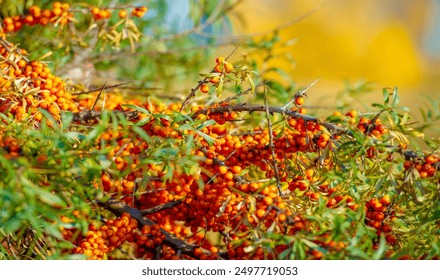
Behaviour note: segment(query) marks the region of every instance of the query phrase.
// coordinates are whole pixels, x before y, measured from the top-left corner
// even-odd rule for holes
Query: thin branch
[[[295,100],[298,97],[306,96],[306,91],[316,83],[319,79],[317,79],[310,84],[304,89],[296,93],[292,99],[285,105],[282,107],[285,109],[289,107]]]
[[[278,167],[277,163],[276,156],[274,149],[273,137],[272,133],[273,133],[272,127],[272,123],[270,117],[269,107],[268,102],[266,91],[265,92],[265,97],[266,117],[268,125],[269,142],[269,146],[271,151],[272,160],[272,164],[275,174],[276,181],[278,192],[279,190],[279,196],[282,193],[280,179],[278,171]]]
[[[138,228],[142,229],[141,228],[145,226],[152,226],[156,224],[155,222],[148,218],[144,217],[143,213],[137,209],[131,207],[125,203],[116,199],[112,198],[105,202],[101,201],[97,201],[98,205],[110,211],[116,215],[120,216],[124,213],[129,213],[131,217],[135,219],[138,223]],[[197,258],[194,254],[194,249],[199,248],[199,245],[189,243],[183,240],[182,240],[163,229],[160,229],[161,233],[164,234],[165,238],[162,242],[175,250],[192,257]]]
[[[167,203],[158,205],[154,207],[152,207],[148,209],[140,210],[139,212],[144,215],[152,214],[163,210],[165,209],[169,209],[182,203],[183,201],[183,199],[178,199],[180,200],[171,201]]]
[[[242,96],[245,95],[253,93],[253,92],[252,88],[248,88],[248,89],[230,97],[222,101],[218,102],[218,104],[227,103],[228,103],[233,100],[237,99]],[[266,84],[268,82],[263,82],[254,87],[256,88],[255,89]]]
[[[95,120],[99,118],[100,118],[104,111],[87,110],[83,110],[73,114],[73,121],[76,122],[82,122],[91,120]],[[136,118],[138,116],[138,112],[136,111],[128,111],[114,110],[111,112],[117,113],[121,113],[129,120]]]
[[[109,89],[113,88],[120,87],[127,84],[132,83],[132,81],[127,81],[129,82],[125,82],[117,84],[107,86],[105,85],[106,83],[101,87],[96,89],[85,91],[72,93],[72,95],[78,95],[91,93],[99,91],[103,92],[102,91],[102,90]]]
[[[180,111],[184,110],[183,109],[196,94],[197,90],[204,84],[208,81],[208,79],[210,78],[206,77],[204,79],[199,81],[196,87],[192,89],[191,90],[190,94],[186,97],[181,106]],[[226,60],[232,56],[236,51],[238,49],[239,45],[237,45],[231,53],[227,56],[225,60]],[[210,72],[210,73],[214,73],[215,71],[214,67]]]
[[[92,106],[90,110],[94,110],[95,107],[104,89],[107,82],[108,81],[106,81],[101,89],[98,94],[98,95],[95,100],[93,105]]]
[[[248,113],[257,112],[269,112],[270,114],[277,113],[290,116],[296,118],[301,118],[308,121],[320,124],[330,131],[342,132],[346,132],[346,129],[343,128],[331,123],[326,122],[316,117],[311,116],[302,114],[282,107],[268,106],[263,105],[247,104],[240,104],[236,105],[230,105],[213,108],[207,108],[200,110],[196,112],[191,116],[194,118],[201,114],[207,114],[208,112],[212,114],[220,114],[226,112],[233,112],[231,111],[240,112],[250,112]]]

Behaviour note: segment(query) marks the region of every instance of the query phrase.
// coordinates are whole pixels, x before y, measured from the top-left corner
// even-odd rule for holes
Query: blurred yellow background
[[[361,80],[374,82],[373,93],[367,96],[375,101],[382,99],[381,89],[385,87],[398,87],[402,98],[402,104],[410,107],[413,111],[417,111],[419,106],[427,105],[424,95],[438,99],[440,95],[440,1],[436,0],[305,0],[245,0],[238,6],[234,23],[236,34],[250,34],[272,29],[314,10],[314,12],[280,32],[280,36],[286,41],[294,38],[298,41],[288,49],[296,64],[285,61],[276,63],[291,74],[299,86],[306,86],[318,78],[319,82],[309,90],[310,101],[318,101],[336,96],[337,92],[344,88],[344,81],[354,82]]]

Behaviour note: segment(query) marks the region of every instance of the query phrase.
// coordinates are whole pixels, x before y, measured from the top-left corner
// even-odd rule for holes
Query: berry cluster
[[[378,118],[374,119],[374,124],[371,119],[366,119],[368,118],[361,117],[357,126],[357,127],[360,131],[369,135],[372,135],[376,137],[379,137],[384,134],[388,133],[388,129],[384,126],[381,124],[381,120]]]
[[[69,10],[71,6],[67,3],[56,2],[52,4],[52,9],[46,9],[42,10],[39,6],[32,6],[28,9],[29,14],[21,16],[5,17],[3,20],[1,25],[4,33],[16,32],[22,28],[25,25],[31,26],[36,25],[41,25],[43,26],[51,23],[55,25],[63,25],[67,23],[73,19],[73,14]]]
[[[84,237],[77,242],[77,247],[74,248],[73,253],[76,254],[84,254],[90,259],[101,259],[105,258],[107,254],[111,252],[116,248],[121,246],[121,244],[130,239],[133,234],[133,232],[137,227],[137,221],[131,218],[128,213],[123,213],[122,215],[114,220],[109,220],[103,225],[98,228],[93,225],[89,225],[89,230]]]
[[[205,82],[200,85],[200,91],[203,93],[208,93],[209,91],[209,87],[208,83],[212,84],[216,87],[218,87],[221,80],[223,81],[226,77],[226,74],[232,73],[234,70],[234,66],[231,62],[226,61],[224,57],[217,57],[216,60],[216,64],[213,70],[211,75],[206,79],[203,81]]]
[[[385,195],[379,199],[375,198],[370,199],[366,204],[366,219],[365,221],[366,225],[370,226],[376,229],[377,234],[379,237],[383,231],[387,242],[392,245],[396,244],[398,238],[392,232],[392,226],[391,222],[395,219],[395,212],[390,209],[391,201],[389,195]],[[374,245],[377,246],[377,244]]]
[[[93,16],[94,20],[102,20],[109,19],[112,15],[112,13],[110,9],[95,7],[91,7],[90,10]],[[131,15],[139,18],[144,16],[144,15],[148,10],[148,8],[144,6],[140,6],[133,9],[132,10]],[[126,10],[121,8],[118,12],[118,18],[123,19],[127,18],[128,14]]]
[[[439,168],[440,170],[440,165],[437,163],[439,162],[438,158],[434,155],[428,155],[423,158],[415,157],[411,157],[407,160],[404,163],[404,167],[407,171],[412,169],[416,170],[421,178],[431,177],[435,176],[436,173]]]
[[[57,121],[60,117],[60,111],[65,111],[78,112],[79,108],[75,102],[73,96],[67,91],[65,82],[59,77],[52,74],[48,66],[39,61],[29,61],[26,55],[26,51],[10,44],[10,47],[0,46],[0,59],[2,62],[0,66],[1,75],[0,78],[0,93],[3,93],[0,102],[0,112],[13,114],[18,121],[30,117],[37,122],[41,120],[42,114],[37,110],[40,108],[49,111]]]
[[[59,121],[61,111],[79,112],[84,108],[92,108],[96,111],[109,110],[124,113],[134,112],[132,123],[120,122],[100,134],[93,149],[105,150],[109,165],[100,170],[100,176],[92,184],[110,197],[140,211],[149,225],[138,229],[138,222],[126,213],[98,227],[91,224],[86,235],[77,237],[76,229],[62,229],[63,236],[76,246],[72,253],[85,255],[90,259],[103,259],[126,241],[132,243],[137,258],[148,259],[276,259],[296,245],[291,237],[308,234],[316,245],[305,249],[306,255],[314,260],[324,258],[324,252],[340,253],[348,246],[344,241],[332,240],[334,236],[307,215],[320,206],[330,212],[337,208],[350,208],[345,212],[359,211],[359,206],[343,185],[335,185],[324,173],[337,165],[332,157],[337,151],[339,135],[326,127],[333,125],[305,115],[304,94],[295,95],[293,101],[296,106],[290,110],[282,107],[283,118],[282,129],[270,124],[244,131],[238,123],[239,112],[246,112],[246,103],[238,110],[232,110],[233,98],[210,107],[193,105],[190,115],[184,115],[181,104],[165,104],[159,102],[130,99],[116,92],[108,95],[103,106],[97,105],[96,96],[80,95],[74,98],[66,89],[64,81],[52,74],[45,63],[28,60],[25,51],[11,44],[3,44],[0,48],[0,112],[13,115],[16,120],[33,120],[37,123],[42,119],[41,108],[48,111]],[[391,227],[395,215],[389,196],[369,199],[365,207],[366,215],[365,224],[376,229],[378,236],[384,235],[389,245],[397,245],[397,238]],[[56,2],[51,10],[29,9],[30,16],[4,19],[2,25],[8,32],[16,31],[24,24],[67,23],[71,16],[68,5]],[[210,83],[217,88],[230,81],[240,70],[221,57],[217,57],[214,69],[199,85],[200,91],[207,94]],[[368,137],[378,137],[389,132],[377,116],[370,120],[359,116],[355,110],[344,114],[335,114],[351,126],[355,126]],[[416,169],[422,178],[435,176],[438,165],[438,157],[430,155],[423,158],[409,158],[404,164],[405,169]],[[9,156],[19,155],[20,144],[12,137],[0,134],[0,146],[8,151]],[[111,9],[92,7],[90,11],[96,21],[112,17]],[[166,147],[170,147],[170,161],[154,156],[155,149]],[[189,155],[194,166],[186,169],[173,159]],[[139,7],[132,10],[131,16],[142,17],[148,8]],[[125,9],[117,11],[119,19],[125,19],[130,15]],[[182,253],[178,245],[190,244],[191,252]],[[367,158],[377,156],[375,147],[367,149]],[[121,104],[129,104],[141,107],[139,111],[124,108]],[[221,241],[210,238],[210,233],[217,233]],[[62,217],[62,223],[71,223],[70,219]],[[182,143],[187,144],[188,150],[181,149]],[[44,155],[39,159],[44,162],[49,156]],[[339,164],[337,172],[345,172]],[[179,241],[174,245],[170,236]],[[90,125],[101,122],[97,118]]]

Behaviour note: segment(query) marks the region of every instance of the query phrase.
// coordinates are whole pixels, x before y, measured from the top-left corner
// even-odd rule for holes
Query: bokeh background
[[[234,12],[232,19],[235,34],[251,34],[273,29],[293,19],[299,19],[295,23],[281,30],[279,35],[285,40],[295,39],[295,43],[287,49],[296,63],[278,60],[277,64],[289,73],[299,85],[306,86],[315,80],[320,79],[309,91],[310,101],[322,101],[338,97],[337,93],[348,84],[354,84],[360,81],[372,82],[372,92],[366,96],[367,101],[381,100],[383,87],[398,87],[402,105],[408,106],[417,111],[418,107],[431,106],[430,98],[439,99],[440,95],[440,0],[364,0],[360,1],[346,0],[264,0],[254,1],[248,0],[242,2]]]

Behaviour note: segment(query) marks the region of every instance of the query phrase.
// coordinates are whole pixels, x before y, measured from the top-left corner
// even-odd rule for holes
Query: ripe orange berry
[[[385,206],[391,205],[389,204],[391,203],[390,196],[388,195],[383,196],[380,200],[380,203],[384,205]]]
[[[427,164],[431,164],[431,165],[437,162],[437,158],[435,156],[431,155],[426,157],[425,156],[425,161]]]
[[[232,181],[234,177],[233,173],[229,171],[225,174],[224,178],[225,176],[225,180],[226,179],[230,181]]]
[[[243,169],[239,166],[233,166],[231,171],[232,171],[233,174],[239,174],[242,170]]]
[[[200,91],[203,93],[208,93],[209,91],[209,86],[206,84],[204,84],[200,86]]]
[[[199,256],[203,255],[203,251],[199,248],[195,248],[194,251],[194,255],[197,257],[201,257]]]
[[[278,220],[279,222],[283,222],[287,220],[287,216],[283,213],[282,213],[278,215]]]
[[[215,84],[219,82],[220,78],[219,76],[216,76],[212,77],[209,81],[211,82],[209,83]]]
[[[122,18],[126,18],[127,14],[127,11],[125,10],[120,10],[118,13],[119,18],[124,19]]]
[[[318,147],[323,149],[327,146],[328,142],[326,141],[318,140],[317,145]]]
[[[22,68],[26,67],[27,64],[25,60],[22,59],[18,61],[17,64],[18,66]]]
[[[35,17],[39,17],[41,13],[41,9],[37,6],[31,6],[29,9],[30,14]]]
[[[396,235],[395,237],[393,234],[388,234],[390,235],[386,235],[386,241],[391,244],[395,244],[397,241]]]
[[[383,225],[382,230],[383,232],[388,233],[392,231],[392,226],[388,224],[384,224],[386,225]]]
[[[234,66],[230,63],[226,62],[224,62],[224,68],[226,73],[229,73],[233,71],[234,70]]]
[[[320,140],[324,142],[325,142],[329,141],[330,137],[328,134],[326,134],[322,133],[321,135],[320,133],[319,140]]]
[[[219,64],[225,61],[225,58],[220,56],[221,57],[217,57],[216,59],[216,63]]]
[[[352,118],[355,118],[357,115],[358,114],[357,111],[353,110],[349,111],[351,112],[346,113],[346,115]]]
[[[268,206],[273,204],[273,199],[270,197],[268,196],[263,199],[264,203]]]
[[[62,9],[59,7],[54,7],[52,11],[53,15],[56,16],[60,16],[62,13]]]
[[[214,66],[214,71],[218,73],[221,73],[222,72],[222,68],[221,68],[220,64],[216,64],[215,68]]]
[[[412,161],[405,161],[404,164],[404,168],[407,169],[411,168],[413,164]]]
[[[295,104],[299,106],[304,104],[304,98],[302,97],[296,97],[295,100]]]
[[[147,12],[148,8],[144,6],[143,6],[135,8],[132,12],[132,15],[140,18],[141,17]]]
[[[260,219],[264,217],[266,211],[263,209],[258,209],[256,212],[256,216]]]
[[[228,171],[228,167],[223,165],[219,167],[219,172],[221,175],[225,175]]]
[[[308,169],[304,171],[306,172],[305,173],[306,177],[311,178],[312,178],[314,174],[314,170],[312,169]]]

